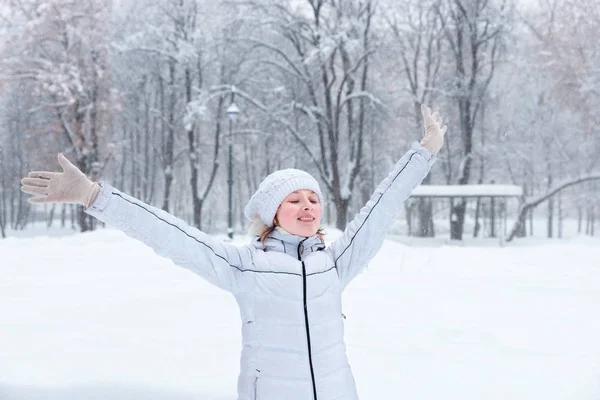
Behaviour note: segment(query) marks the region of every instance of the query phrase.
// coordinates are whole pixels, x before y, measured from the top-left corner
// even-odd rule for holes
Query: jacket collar
[[[275,251],[286,253],[295,258],[298,258],[299,252],[302,258],[309,253],[325,249],[325,245],[316,234],[307,238],[275,230],[266,239],[264,245],[260,240],[260,238],[255,238],[253,242],[254,247],[262,250],[266,252]]]

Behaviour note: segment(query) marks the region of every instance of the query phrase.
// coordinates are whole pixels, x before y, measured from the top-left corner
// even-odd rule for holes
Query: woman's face
[[[278,210],[275,218],[276,224],[288,232],[292,234],[304,237],[309,237],[315,234],[320,226],[322,214],[322,206],[317,195],[312,190],[299,190],[292,193],[285,198]]]

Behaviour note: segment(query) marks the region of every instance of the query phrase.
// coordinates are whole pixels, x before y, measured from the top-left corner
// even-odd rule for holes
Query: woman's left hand
[[[447,125],[442,126],[442,119],[438,111],[432,114],[432,110],[422,103],[421,110],[424,118],[425,134],[420,144],[428,150],[430,151],[433,156],[436,156],[440,149],[442,148],[444,140],[444,136],[447,130]]]

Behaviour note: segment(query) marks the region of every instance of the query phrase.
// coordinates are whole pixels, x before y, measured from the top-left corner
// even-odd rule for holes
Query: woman
[[[340,238],[327,247],[324,243],[320,226],[323,198],[317,181],[306,172],[294,169],[279,170],[265,178],[244,209],[254,238],[247,246],[236,246],[216,240],[162,210],[152,207],[105,184],[92,182],[61,154],[58,158],[64,172],[32,172],[22,180],[22,191],[36,196],[28,199],[32,203],[70,202],[85,205],[87,213],[147,244],[157,253],[197,273],[210,282],[234,295],[240,308],[243,346],[238,383],[238,400],[308,400],[358,399],[355,383],[346,355],[341,299],[342,291],[365,267],[380,248],[403,202],[428,173],[442,144],[446,128],[438,114],[422,105],[426,133],[421,143],[415,143],[377,188],[371,198],[347,227]]]

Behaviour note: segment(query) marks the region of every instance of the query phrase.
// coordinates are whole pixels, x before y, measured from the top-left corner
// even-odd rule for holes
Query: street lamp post
[[[228,237],[233,240],[233,212],[232,195],[233,179],[232,152],[233,134],[232,130],[233,122],[237,117],[239,115],[240,111],[236,104],[234,102],[235,91],[232,88],[231,99],[231,103],[226,111],[228,116],[229,122],[228,153],[228,201]]]

